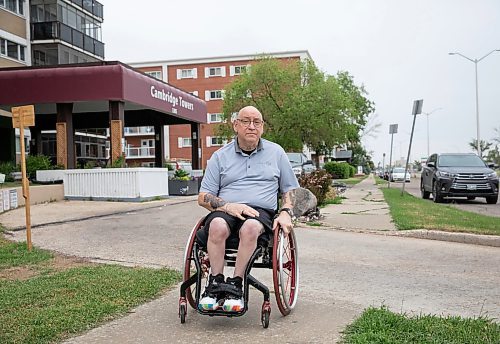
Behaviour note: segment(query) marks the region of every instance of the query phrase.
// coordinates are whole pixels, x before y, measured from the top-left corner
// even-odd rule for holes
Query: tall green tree
[[[226,87],[223,108],[223,116],[228,119],[243,106],[254,105],[262,112],[266,125],[264,137],[281,145],[286,151],[301,151],[305,144],[319,155],[329,152],[336,146],[353,142],[359,142],[360,132],[366,123],[368,115],[373,111],[373,103],[366,98],[366,93],[362,87],[357,87],[348,72],[341,72],[336,76],[326,75],[318,69],[312,61],[282,61],[264,56],[248,71]],[[229,137],[233,135],[230,120],[219,127],[219,134]]]
[[[481,158],[485,158],[486,156],[486,151],[489,150],[492,145],[493,144],[484,140],[480,140],[481,156],[482,154]],[[473,149],[471,150],[477,151],[478,146],[477,143],[477,139],[473,139],[470,143],[469,141],[469,146]]]

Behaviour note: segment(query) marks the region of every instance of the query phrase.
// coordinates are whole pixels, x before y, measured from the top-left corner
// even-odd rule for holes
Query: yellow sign
[[[16,128],[20,128],[21,126],[26,127],[35,126],[35,120],[34,105],[26,105],[28,106],[12,107],[11,109],[12,113],[13,127]]]

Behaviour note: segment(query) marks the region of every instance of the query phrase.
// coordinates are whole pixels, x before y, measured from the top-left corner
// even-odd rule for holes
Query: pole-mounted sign
[[[33,105],[26,105],[28,106],[13,107],[11,108],[13,125],[14,128],[19,128],[20,134],[21,163],[23,197],[26,198],[25,199],[27,242],[28,251],[32,251],[31,232],[30,205],[29,184],[26,174],[25,146],[24,137],[24,128],[36,125],[35,124],[35,114]]]

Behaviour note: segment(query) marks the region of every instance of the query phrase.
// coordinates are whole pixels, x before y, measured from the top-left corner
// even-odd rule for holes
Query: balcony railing
[[[134,158],[154,158],[155,156],[155,148],[153,147],[126,147],[125,152],[126,158],[130,159]]]
[[[102,58],[104,58],[104,43],[101,42],[87,35],[60,22],[54,21],[49,22],[31,23],[31,39],[34,40],[59,39]]]
[[[69,0],[73,3],[100,18],[103,19],[103,5],[97,1],[93,0]]]
[[[139,127],[125,127],[124,129],[124,133],[126,136],[130,136],[134,135],[138,136],[139,135],[154,135],[154,127],[152,126],[143,126]]]

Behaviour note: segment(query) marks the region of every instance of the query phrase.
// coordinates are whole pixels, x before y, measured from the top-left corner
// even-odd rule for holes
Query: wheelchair
[[[273,284],[276,301],[279,310],[284,317],[291,313],[297,302],[299,289],[299,273],[297,241],[293,230],[288,234],[280,227],[272,233],[263,233],[258,239],[257,246],[247,265],[243,278],[243,295],[244,305],[243,309],[237,312],[228,312],[221,309],[211,310],[198,309],[198,305],[201,297],[202,289],[206,286],[210,269],[210,261],[207,253],[206,244],[208,240],[207,232],[203,230],[204,217],[193,227],[185,249],[183,273],[183,282],[180,287],[179,314],[181,323],[185,323],[187,314],[187,303],[200,314],[212,316],[238,317],[244,315],[248,309],[249,293],[249,285],[262,292],[264,299],[261,310],[261,323],[264,328],[268,328],[271,310],[270,293],[269,288],[250,274],[252,268],[259,268],[272,269]],[[231,267],[235,266],[239,238],[232,233],[226,241],[225,260],[225,265]]]

